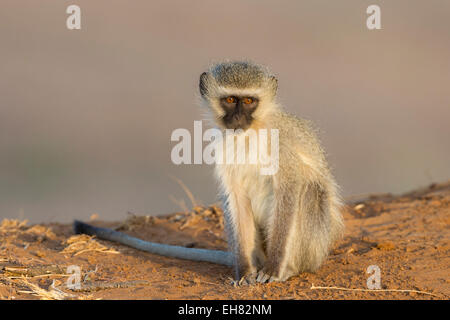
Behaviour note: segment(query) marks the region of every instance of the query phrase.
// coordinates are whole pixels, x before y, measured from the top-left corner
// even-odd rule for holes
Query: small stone
[[[396,247],[394,243],[390,241],[385,241],[377,244],[376,248],[380,250],[385,251],[394,250]]]

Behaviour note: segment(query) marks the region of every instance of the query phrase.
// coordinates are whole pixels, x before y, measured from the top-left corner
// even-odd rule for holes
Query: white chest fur
[[[268,216],[272,214],[274,198],[273,191],[273,176],[261,175],[259,166],[254,164],[220,164],[216,166],[216,175],[219,181],[221,182],[223,191],[227,197],[232,197],[237,194],[239,194],[241,198],[245,197],[250,201],[254,220],[255,220],[256,224],[263,227],[262,223],[269,220]]]

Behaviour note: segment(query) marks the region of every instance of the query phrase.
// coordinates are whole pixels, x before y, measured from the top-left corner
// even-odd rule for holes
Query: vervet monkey
[[[161,255],[192,260],[204,261],[233,266],[235,279],[241,283],[283,281],[304,271],[316,271],[327,256],[333,244],[343,234],[342,206],[337,185],[330,171],[322,148],[309,123],[285,112],[276,100],[277,80],[265,67],[245,61],[241,62],[224,62],[213,65],[208,71],[201,74],[199,86],[202,102],[209,111],[210,117],[216,128],[224,131],[236,130],[234,136],[244,136],[252,130],[278,130],[278,146],[279,168],[273,175],[261,174],[261,163],[216,163],[216,176],[220,184],[223,203],[225,227],[230,252],[173,246],[143,241],[112,230],[94,227],[75,221],[75,231],[91,234]],[[224,146],[225,154],[230,149]]]

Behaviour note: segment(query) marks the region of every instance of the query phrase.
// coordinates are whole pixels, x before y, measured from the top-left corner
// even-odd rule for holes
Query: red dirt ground
[[[356,201],[349,201],[344,214],[346,226],[345,237],[338,243],[323,266],[315,273],[304,273],[285,282],[236,287],[229,283],[230,268],[207,263],[195,262],[167,258],[143,252],[110,242],[79,236],[74,237],[70,225],[56,224],[28,226],[17,221],[4,220],[0,226],[0,298],[5,299],[229,299],[450,299],[450,181],[399,196],[385,195],[375,195]],[[221,249],[227,248],[223,233],[222,211],[217,207],[195,207],[191,213],[177,213],[160,217],[130,216],[125,222],[108,222],[92,221],[97,225],[111,227],[146,240],[191,247]],[[65,285],[67,279],[66,270],[69,265],[80,265],[84,291],[69,290]],[[371,265],[378,265],[381,271],[381,290],[411,290],[406,292],[386,291],[372,291],[367,288],[367,268]],[[314,287],[335,287],[320,289]]]

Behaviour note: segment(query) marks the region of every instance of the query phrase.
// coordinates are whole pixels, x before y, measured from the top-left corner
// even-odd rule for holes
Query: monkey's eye
[[[227,103],[231,104],[236,102],[236,99],[235,98],[230,96],[231,97],[227,97],[226,100]]]
[[[246,105],[251,104],[255,101],[251,98],[244,98],[243,100],[244,104],[248,104]]]

